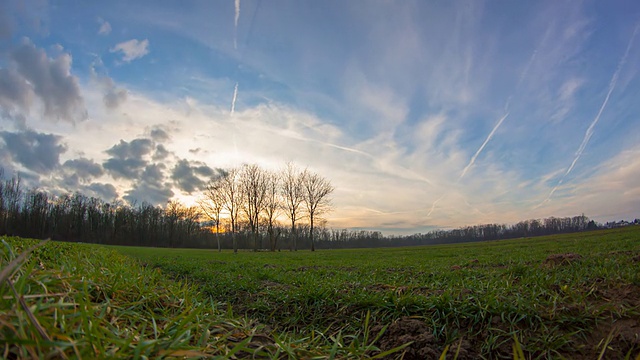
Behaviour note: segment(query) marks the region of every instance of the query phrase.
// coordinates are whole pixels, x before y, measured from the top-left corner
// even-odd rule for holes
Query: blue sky
[[[0,5],[0,162],[6,173],[19,172],[27,184],[59,193],[76,190],[108,200],[145,201],[160,205],[173,198],[192,204],[203,184],[220,169],[252,162],[274,170],[290,160],[328,177],[336,188],[327,226],[378,229],[388,233],[410,233],[482,223],[511,223],[522,219],[585,214],[600,221],[638,218],[640,208],[640,122],[640,3],[633,1],[458,1],[436,2],[414,1],[114,1],[102,2],[9,0]]]

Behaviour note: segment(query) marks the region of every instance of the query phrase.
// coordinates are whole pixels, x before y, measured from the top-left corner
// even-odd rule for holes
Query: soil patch
[[[424,321],[416,318],[408,317],[403,317],[390,325],[382,336],[378,341],[378,346],[383,352],[406,344],[410,344],[399,352],[386,357],[390,359],[401,358],[406,360],[421,359],[439,359],[444,351],[444,344],[439,344],[433,333],[432,329],[428,327]],[[452,358],[457,351],[457,359],[464,360],[477,358],[477,354],[473,350],[470,342],[463,339],[458,339],[451,344],[447,353],[447,359]],[[372,330],[374,334],[381,330],[382,326],[375,326]]]
[[[579,260],[583,258],[581,255],[574,253],[565,253],[563,254],[551,254],[543,261],[543,265],[553,266],[562,265],[567,265]]]

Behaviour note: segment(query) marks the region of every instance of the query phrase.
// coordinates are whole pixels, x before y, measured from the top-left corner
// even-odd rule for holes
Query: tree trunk
[[[311,246],[311,250],[312,252],[315,251],[314,236],[313,232],[314,228],[314,220],[312,215],[310,218],[310,234]]]

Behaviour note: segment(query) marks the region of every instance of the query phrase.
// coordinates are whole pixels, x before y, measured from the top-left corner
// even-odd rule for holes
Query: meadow
[[[436,358],[448,348],[460,358],[513,358],[513,345],[517,343],[527,357],[536,358],[576,357],[595,358],[636,358],[640,353],[640,227],[629,228],[512,240],[425,247],[286,252],[243,252],[239,253],[192,250],[121,248],[117,250],[141,260],[145,266],[159,269],[175,278],[196,282],[202,293],[228,305],[235,313],[245,315],[277,331],[307,333],[312,329],[319,332],[348,334],[361,330],[366,318],[375,331],[384,326],[389,326],[379,343],[385,350],[413,341],[405,351],[405,358]]]
[[[185,358],[382,358],[427,359],[431,358],[588,359],[640,359],[640,226],[619,229],[491,242],[405,248],[276,252],[221,252],[205,250],[117,247],[49,242],[25,256],[20,256],[37,241],[4,237],[0,278],[2,354],[4,358]]]

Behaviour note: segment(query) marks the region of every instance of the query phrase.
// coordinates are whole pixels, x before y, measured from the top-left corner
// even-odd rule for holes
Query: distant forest
[[[232,231],[216,233],[213,222],[203,214],[201,207],[186,207],[175,201],[170,202],[163,208],[145,203],[129,205],[119,201],[108,203],[100,199],[76,193],[55,196],[41,190],[23,188],[19,177],[6,178],[0,169],[0,235],[16,236],[64,241],[117,245],[204,248],[234,248]],[[311,232],[309,224],[302,222],[296,225],[298,229],[293,237],[289,225],[277,223],[270,229],[266,226],[259,226],[257,235],[247,219],[239,219],[235,235],[236,246],[241,249],[282,250],[298,249],[311,249],[312,239],[318,249],[409,246],[493,240],[576,232],[620,225],[632,224],[627,222],[599,224],[583,215],[571,217],[524,220],[513,225],[491,224],[471,226],[450,230],[436,230],[425,233],[405,236],[385,236],[379,231],[332,229],[317,224]],[[270,239],[275,232],[278,239],[276,247]]]

